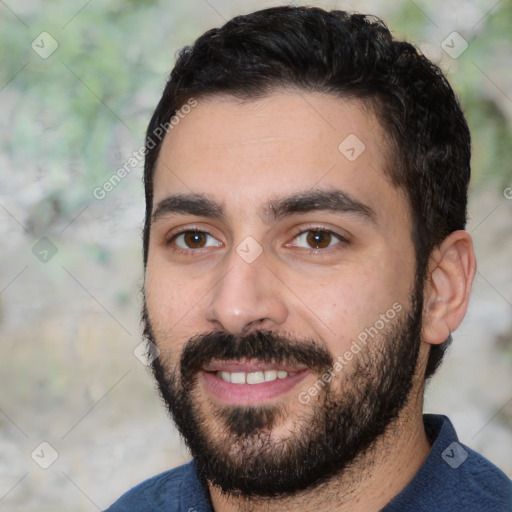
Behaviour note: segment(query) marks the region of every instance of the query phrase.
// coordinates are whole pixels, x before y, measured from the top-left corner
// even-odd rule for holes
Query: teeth
[[[256,384],[273,381],[277,379],[282,379],[296,374],[293,372],[288,372],[280,370],[267,370],[265,371],[259,371],[246,373],[244,372],[224,372],[226,371],[217,372],[217,375],[224,381],[237,384]]]
[[[277,371],[273,370],[266,370],[264,373],[264,377],[266,382],[276,380],[277,378]]]
[[[254,372],[248,373],[246,375],[246,382],[249,384],[256,384],[260,383],[265,382],[264,372],[260,371],[256,371],[258,372]]]
[[[223,380],[227,382],[231,382],[231,374],[230,372],[226,372],[222,371],[224,372],[219,372],[218,374]]]
[[[246,374],[243,372],[232,372],[231,375],[231,382],[234,383],[238,384],[242,384],[246,383]]]

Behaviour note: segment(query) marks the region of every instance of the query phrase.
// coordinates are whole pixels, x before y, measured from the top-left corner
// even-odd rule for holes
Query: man
[[[448,417],[422,414],[425,380],[433,375],[466,310],[476,266],[471,237],[464,229],[470,165],[470,135],[459,104],[440,70],[409,44],[394,40],[380,19],[314,8],[278,7],[235,18],[219,29],[211,30],[182,51],[147,130],[145,171],[146,215],[144,235],[145,286],[143,319],[146,338],[160,351],[152,366],[161,394],[193,457],[192,462],[142,483],[120,498],[108,511],[348,511],[511,511],[512,483],[497,467],[458,441]]]

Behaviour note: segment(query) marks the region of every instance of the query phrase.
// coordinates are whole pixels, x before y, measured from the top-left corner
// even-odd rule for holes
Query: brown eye
[[[327,231],[314,231],[312,230],[307,232],[306,240],[309,246],[316,249],[322,249],[328,247],[331,243],[333,238],[331,233]]]
[[[201,232],[191,231],[183,234],[183,240],[185,244],[188,248],[200,248],[205,246],[207,239],[206,233]]]
[[[174,236],[171,240],[178,248],[186,250],[200,249],[210,247],[219,247],[223,244],[206,232],[194,230],[188,230]]]
[[[289,245],[306,249],[322,250],[330,248],[346,241],[343,237],[327,229],[311,229],[299,233]]]

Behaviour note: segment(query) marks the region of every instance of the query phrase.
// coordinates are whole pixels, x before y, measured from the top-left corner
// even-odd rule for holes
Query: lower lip
[[[210,372],[201,372],[202,380],[208,392],[218,400],[226,404],[235,405],[252,405],[266,401],[280,396],[285,394],[291,390],[303,380],[310,371],[304,370],[298,372],[294,375],[285,378],[257,384],[235,384],[225,381],[214,373]]]

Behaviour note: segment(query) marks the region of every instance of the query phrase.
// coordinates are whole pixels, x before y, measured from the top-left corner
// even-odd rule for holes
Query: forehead
[[[310,190],[339,189],[368,204],[379,213],[393,215],[407,213],[408,206],[403,194],[392,185],[386,170],[391,162],[386,142],[386,135],[372,113],[358,100],[345,100],[329,94],[280,91],[256,100],[241,100],[228,96],[215,96],[199,99],[197,105],[170,130],[163,141],[154,176],[154,207],[167,196],[178,194],[203,194],[213,198],[227,210],[240,215],[260,206],[271,198],[300,193]]]

